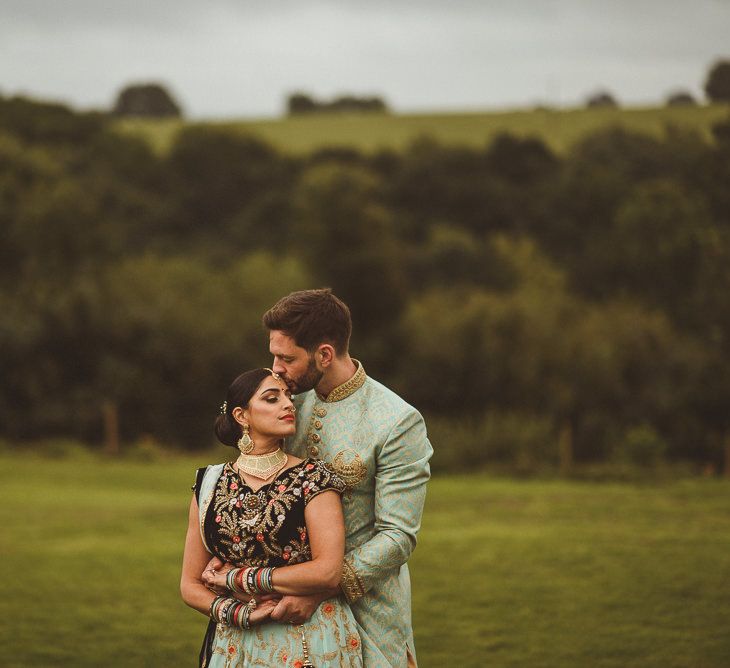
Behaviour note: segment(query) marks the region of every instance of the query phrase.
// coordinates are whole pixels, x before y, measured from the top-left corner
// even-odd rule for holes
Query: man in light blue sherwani
[[[363,365],[348,354],[351,325],[349,308],[327,289],[295,292],[280,300],[263,317],[270,334],[270,351],[274,357],[273,368],[287,383],[295,398],[299,417],[296,435],[286,443],[293,455],[323,459],[344,479],[348,487],[343,502],[346,530],[346,552],[341,588],[351,606],[360,631],[365,668],[416,666],[412,631],[410,582],[406,561],[414,549],[422,515],[432,450],[421,415],[392,391],[366,375]],[[275,620],[300,622],[309,617],[327,595],[303,597],[285,596],[271,615]]]

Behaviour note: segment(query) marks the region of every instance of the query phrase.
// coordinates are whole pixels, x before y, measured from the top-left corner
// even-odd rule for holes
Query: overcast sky
[[[700,97],[708,66],[720,57],[730,58],[730,0],[206,0],[0,0],[0,94],[20,93],[67,102],[84,109],[110,107],[119,89],[130,82],[160,81],[168,86],[189,116],[211,118],[281,115],[287,93],[301,90],[323,99],[342,93],[379,94],[397,111],[504,109],[544,103],[573,106],[598,89],[609,89],[623,104],[660,103],[668,93],[681,87]]]

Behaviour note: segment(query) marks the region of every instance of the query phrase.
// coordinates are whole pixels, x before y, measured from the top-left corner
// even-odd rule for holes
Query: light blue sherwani
[[[288,450],[298,456],[324,459],[345,481],[349,489],[343,497],[346,532],[346,554],[341,587],[351,605],[361,636],[365,668],[404,668],[407,664],[407,650],[415,658],[411,618],[410,580],[406,562],[416,544],[430,471],[428,463],[433,451],[427,437],[423,418],[415,409],[382,384],[366,376],[362,366],[357,362],[358,370],[354,376],[323,399],[312,390],[297,396],[297,433],[287,442]]]

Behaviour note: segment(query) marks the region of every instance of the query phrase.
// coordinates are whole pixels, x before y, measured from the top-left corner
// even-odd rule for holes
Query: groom
[[[262,318],[269,332],[274,371],[284,379],[295,397],[299,417],[296,434],[288,442],[288,450],[296,456],[324,459],[348,484],[343,500],[346,529],[346,552],[340,588],[350,604],[359,627],[365,668],[399,668],[416,665],[412,631],[410,580],[406,562],[415,547],[422,514],[432,451],[421,414],[390,390],[367,375],[362,364],[348,355],[351,321],[349,308],[328,289],[297,291],[279,300]],[[272,613],[274,620],[300,623],[311,616],[321,601],[338,593],[334,591],[326,595],[299,597],[285,595]]]

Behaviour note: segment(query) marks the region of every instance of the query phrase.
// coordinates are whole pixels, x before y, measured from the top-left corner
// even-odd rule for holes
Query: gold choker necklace
[[[288,459],[287,454],[278,447],[275,451],[259,455],[249,454],[241,454],[236,461],[236,465],[239,471],[262,480],[266,480],[279,472],[286,466]]]

